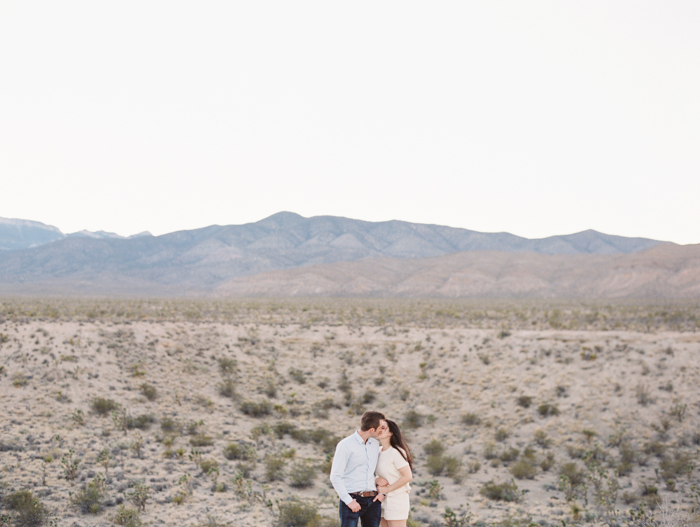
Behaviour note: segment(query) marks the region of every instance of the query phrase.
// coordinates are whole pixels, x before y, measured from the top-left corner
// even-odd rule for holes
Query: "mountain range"
[[[0,284],[0,294],[193,295],[239,296],[244,295],[498,296],[556,296],[607,295],[601,280],[604,266],[634,269],[626,263],[649,253],[651,261],[663,261],[673,245],[650,239],[613,236],[592,230],[532,240],[507,233],[485,233],[464,229],[399,221],[371,222],[332,216],[306,217],[283,211],[257,222],[241,225],[214,226],[153,236],[147,233],[127,238],[106,232],[64,234],[57,228],[26,220],[0,220]],[[673,288],[660,285],[656,289],[628,290],[615,288],[614,296],[658,295],[675,294]],[[571,285],[563,287],[567,283],[598,283],[595,289]],[[694,257],[685,254],[678,261],[690,262]],[[581,269],[598,269],[588,274]]]

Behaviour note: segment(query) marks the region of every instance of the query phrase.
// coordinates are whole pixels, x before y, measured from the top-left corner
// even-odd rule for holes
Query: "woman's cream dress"
[[[410,507],[409,494],[410,486],[408,483],[403,486],[388,493],[382,503],[382,517],[387,520],[403,520],[408,519]],[[379,457],[376,469],[376,475],[384,478],[388,481],[390,485],[398,481],[401,477],[400,469],[408,465],[408,463],[396,448],[391,447],[384,451],[380,450]]]

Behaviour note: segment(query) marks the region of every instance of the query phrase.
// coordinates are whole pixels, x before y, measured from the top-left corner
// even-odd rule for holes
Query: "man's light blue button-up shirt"
[[[375,479],[375,471],[379,455],[379,441],[373,438],[369,438],[366,443],[356,430],[354,434],[340,441],[337,445],[331,468],[330,481],[342,501],[347,505],[351,503],[353,499],[349,493],[376,490]]]

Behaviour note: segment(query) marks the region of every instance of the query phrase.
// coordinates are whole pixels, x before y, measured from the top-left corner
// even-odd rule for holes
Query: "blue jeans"
[[[381,502],[378,500],[373,502],[374,497],[356,497],[356,501],[361,505],[361,510],[355,513],[342,501],[340,501],[339,508],[339,514],[341,527],[357,527],[359,518],[362,522],[362,527],[379,527],[381,519]]]

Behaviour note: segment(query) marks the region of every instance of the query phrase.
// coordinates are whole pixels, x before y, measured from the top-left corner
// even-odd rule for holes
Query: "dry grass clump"
[[[91,405],[92,410],[98,414],[102,416],[108,415],[112,412],[119,409],[120,407],[119,403],[111,399],[101,397],[97,397],[92,400]]]

